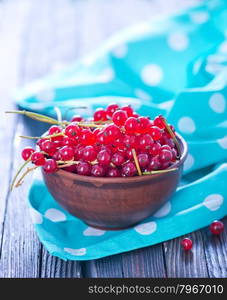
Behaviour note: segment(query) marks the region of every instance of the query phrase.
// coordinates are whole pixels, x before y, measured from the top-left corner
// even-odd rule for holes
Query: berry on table
[[[216,235],[220,235],[224,230],[224,226],[223,222],[219,221],[215,220],[217,221],[212,222],[209,228],[212,234]]]
[[[184,238],[181,242],[181,244],[182,248],[186,251],[188,251],[192,249],[193,244],[192,240],[188,238]]]

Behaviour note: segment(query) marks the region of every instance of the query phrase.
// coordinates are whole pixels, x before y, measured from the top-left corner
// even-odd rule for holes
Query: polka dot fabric
[[[227,212],[227,192],[226,188],[227,170],[227,45],[226,34],[227,20],[226,15],[227,3],[223,0],[210,0],[201,5],[169,18],[141,24],[127,29],[110,39],[105,45],[90,55],[44,78],[32,83],[19,91],[16,96],[17,102],[21,108],[35,111],[55,117],[54,106],[58,106],[64,115],[70,118],[71,107],[87,105],[85,110],[77,109],[75,113],[82,114],[87,117],[98,107],[114,102],[125,105],[130,104],[142,115],[148,115],[152,118],[160,114],[164,115],[168,120],[187,141],[189,146],[189,154],[185,162],[182,182],[173,197],[149,218],[132,228],[119,231],[108,231],[96,229],[88,226],[59,206],[48,192],[38,172],[37,172],[29,194],[29,201],[31,217],[41,241],[50,253],[63,259],[86,260],[99,258],[159,243],[188,233],[208,225],[214,220],[224,217]]]

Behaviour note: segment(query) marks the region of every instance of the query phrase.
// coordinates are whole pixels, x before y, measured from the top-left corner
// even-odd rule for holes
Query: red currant
[[[97,159],[100,164],[100,165],[104,165],[105,166],[109,165],[109,164],[111,160],[111,154],[106,150],[102,150],[98,153],[97,158]]]
[[[223,222],[219,221],[216,221],[212,222],[209,228],[212,234],[213,233],[214,235],[218,235],[221,234],[224,230],[224,226]]]
[[[57,171],[58,169],[58,167],[56,161],[53,159],[47,159],[44,165],[43,166],[43,170],[47,173],[53,173]]]
[[[148,171],[151,171],[160,169],[161,165],[161,163],[158,156],[156,156],[152,158],[149,163],[148,168],[147,166]]]
[[[105,137],[107,143],[111,143],[112,142],[118,138],[120,137],[121,133],[120,129],[114,124],[110,124],[112,125],[108,125],[104,130],[104,133],[103,133]]]
[[[21,154],[23,159],[26,161],[27,160],[31,157],[32,153],[36,152],[35,151],[32,147],[27,147],[23,149]]]
[[[74,155],[75,153],[73,148],[69,146],[65,146],[61,148],[60,147],[59,152],[63,161],[70,161],[74,159]]]
[[[125,123],[128,117],[126,112],[122,110],[117,110],[119,111],[115,111],[112,117],[113,123],[117,125],[118,126],[123,126]]]
[[[105,174],[105,168],[102,166],[98,164],[97,165],[93,165],[91,169],[91,175],[97,177],[103,177]]]
[[[44,155],[40,152],[34,152],[31,157],[32,162],[37,166],[43,166],[45,164],[46,160]]]
[[[139,164],[141,168],[146,168],[149,163],[149,158],[148,154],[142,153],[137,156]]]
[[[64,132],[67,136],[72,138],[76,137],[80,135],[80,131],[81,131],[79,127],[76,123],[72,123],[65,128],[65,132]]]
[[[71,118],[70,122],[80,122],[84,121],[83,117],[82,117],[79,115],[75,115]]]
[[[156,142],[157,143],[152,144],[149,153],[150,151],[150,154],[154,156],[158,155],[161,149],[161,145],[160,144]]]
[[[136,118],[132,117],[130,117],[126,120],[125,125],[125,127],[124,125],[126,132],[126,133],[131,134],[136,133],[138,123]]]
[[[154,119],[153,124],[161,129],[165,129],[165,127],[166,127],[164,122],[163,121],[163,117],[162,116],[158,116]]]
[[[96,110],[93,117],[94,117],[94,121],[106,121],[107,119],[107,115],[106,111],[102,108],[100,108]]]
[[[119,153],[115,153],[112,157],[112,163],[117,166],[121,166],[125,161],[125,159],[123,155]]]
[[[152,126],[151,128],[150,126],[149,132],[151,135],[151,136],[153,139],[155,141],[159,140],[162,136],[162,132],[160,128],[156,126]]]
[[[93,146],[86,146],[83,150],[83,156],[82,156],[85,161],[92,161],[96,159],[97,153],[94,148]]]
[[[47,139],[43,141],[40,146],[41,150],[45,152],[49,155],[51,156],[54,155],[55,151],[56,153],[56,144],[53,142]]]
[[[64,136],[61,142],[61,146],[70,146],[72,147],[76,145],[77,143],[75,139],[73,138],[67,137],[69,136]]]
[[[82,129],[80,136],[80,143],[83,145],[90,145],[94,144],[95,140],[92,132],[90,129]]]
[[[116,168],[108,168],[107,173],[106,171],[106,176],[109,177],[120,177],[120,171]]]
[[[133,162],[129,162],[125,164],[124,164],[122,168],[122,176],[127,177],[131,177],[135,175],[136,175],[137,170],[134,163]]]
[[[145,134],[141,135],[139,142],[139,145],[140,149],[150,149],[153,143],[154,143],[152,137],[148,134]]]
[[[128,117],[131,117],[132,116],[134,112],[130,105],[126,106],[120,107],[122,108],[120,109],[126,112]]]
[[[172,152],[170,151],[172,150],[161,149],[160,153],[159,154],[159,158],[161,162],[167,162],[172,160],[173,156]]]
[[[187,251],[191,249],[193,245],[193,244],[192,240],[188,238],[184,238],[181,242],[181,245],[185,251]]]
[[[106,111],[108,117],[112,117],[112,116],[114,113],[119,107],[119,105],[115,104],[111,104],[107,106]]]
[[[138,122],[137,127],[137,132],[140,133],[146,133],[148,130],[151,124],[148,118],[146,117],[142,117],[142,116],[138,118],[137,121]]]
[[[91,174],[91,166],[88,162],[84,162],[82,161],[76,166],[76,170],[79,175],[83,175],[88,176]]]
[[[56,134],[61,132],[62,130],[59,126],[55,125],[54,125],[49,128],[48,135],[51,135]]]

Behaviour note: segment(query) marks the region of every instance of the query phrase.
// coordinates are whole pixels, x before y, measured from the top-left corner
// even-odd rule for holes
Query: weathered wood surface
[[[103,40],[120,29],[138,22],[150,19],[152,15],[174,10],[193,1],[180,1],[174,0],[168,1],[168,9],[164,0],[114,0],[88,0],[84,1],[74,0],[19,0],[0,1],[0,147],[0,159],[1,163],[0,174],[0,269],[0,277],[41,277],[45,278],[54,277],[175,277],[227,277],[227,251],[226,247],[227,235],[226,231],[221,237],[212,237],[207,228],[190,234],[194,241],[193,251],[185,254],[180,247],[180,238],[157,245],[97,260],[82,262],[66,262],[50,255],[39,242],[30,219],[26,197],[31,178],[18,190],[10,194],[8,186],[20,161],[20,151],[26,143],[16,137],[21,134],[27,134],[39,135],[44,130],[44,126],[33,126],[32,121],[27,121],[23,118],[2,114],[5,110],[13,108],[12,93],[15,88],[41,76],[52,70],[70,62],[100,46]],[[227,227],[227,218],[224,223]]]

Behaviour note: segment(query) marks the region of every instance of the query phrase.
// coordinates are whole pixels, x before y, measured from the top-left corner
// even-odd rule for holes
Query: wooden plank
[[[211,234],[208,227],[203,230],[202,232],[204,239],[204,247],[206,258],[209,277],[222,278],[226,278],[227,276],[227,222],[227,217],[222,220],[225,226],[225,231],[219,236],[215,236]]]
[[[207,269],[205,253],[204,252],[203,235],[202,231],[197,231],[190,234],[175,239],[164,243],[165,254],[165,258],[167,271],[167,277],[178,277],[176,278],[183,277],[181,278],[190,277],[194,278],[199,277],[208,277],[208,273]],[[193,247],[191,251],[185,251],[181,248],[180,241],[185,237],[187,237],[193,240]]]

